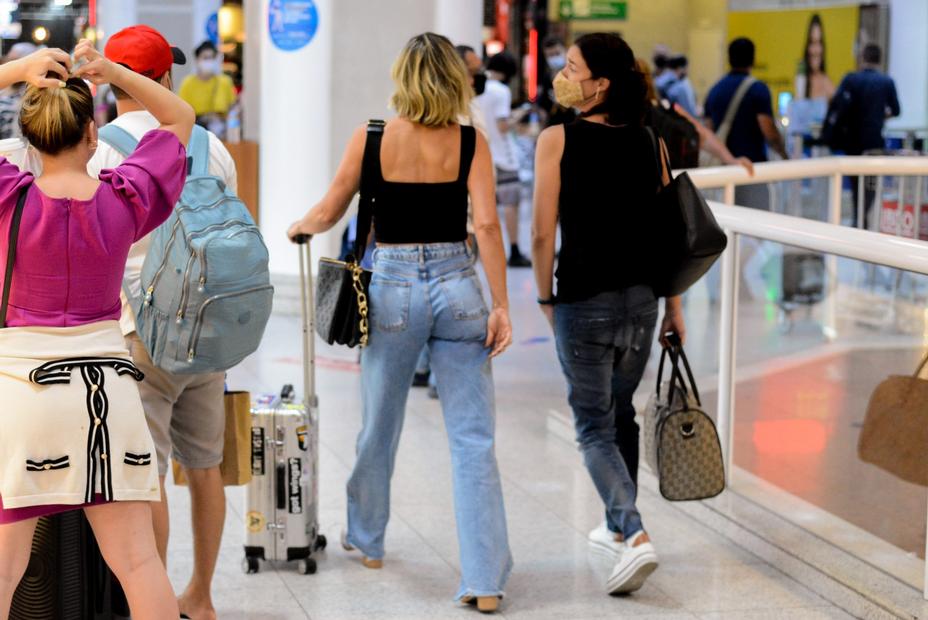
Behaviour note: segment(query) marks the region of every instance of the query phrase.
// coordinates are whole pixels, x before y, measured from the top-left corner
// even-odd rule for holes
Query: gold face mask
[[[555,98],[560,106],[567,108],[578,108],[588,102],[596,98],[598,94],[593,97],[585,97],[583,91],[582,82],[576,82],[569,80],[561,71],[555,78],[553,83]]]

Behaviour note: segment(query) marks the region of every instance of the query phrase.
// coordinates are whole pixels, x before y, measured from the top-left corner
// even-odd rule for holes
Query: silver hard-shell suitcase
[[[246,528],[245,557],[242,569],[247,573],[257,573],[260,567],[260,560],[297,562],[299,571],[304,574],[316,573],[317,566],[312,554],[325,548],[327,540],[319,531],[318,512],[318,401],[315,390],[314,328],[312,274],[308,239],[300,239],[300,274],[303,345],[304,399],[302,403],[294,402],[293,387],[285,385],[280,395],[259,397],[252,405],[251,458],[253,478],[246,488],[245,524]]]

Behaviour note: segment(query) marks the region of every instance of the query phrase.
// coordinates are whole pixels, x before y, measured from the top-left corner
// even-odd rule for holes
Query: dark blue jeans
[[[658,314],[657,302],[650,287],[636,286],[624,290],[604,293],[583,302],[559,304],[555,307],[555,328],[558,356],[568,383],[569,402],[574,414],[577,438],[587,468],[606,507],[606,519],[610,530],[630,536],[643,528],[636,505],[639,432],[632,400],[648,361]]]

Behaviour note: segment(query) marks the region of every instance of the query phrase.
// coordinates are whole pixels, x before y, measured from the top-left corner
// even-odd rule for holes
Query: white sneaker
[[[647,579],[658,567],[658,557],[653,545],[649,542],[635,544],[641,537],[645,535],[644,531],[639,531],[628,540],[607,582],[607,590],[609,594],[618,594],[629,593],[639,590]]]
[[[621,535],[615,533],[608,529],[606,522],[604,521],[589,533],[588,540],[590,547],[596,552],[607,556],[614,560],[617,560],[625,548],[625,543],[620,540]]]

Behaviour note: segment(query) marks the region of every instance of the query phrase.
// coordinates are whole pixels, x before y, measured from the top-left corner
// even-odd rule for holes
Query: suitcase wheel
[[[297,567],[298,572],[303,575],[311,575],[317,573],[317,564],[315,560],[311,558],[306,558],[298,562]]]
[[[323,535],[319,535],[316,540],[314,548],[315,551],[319,551],[324,550],[327,546],[327,538]]]
[[[245,557],[242,562],[242,569],[245,574],[255,574],[259,572],[260,568],[260,564],[258,558],[252,557]]]

